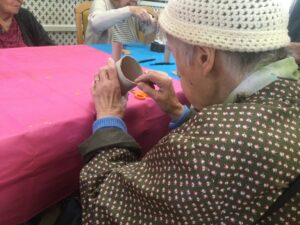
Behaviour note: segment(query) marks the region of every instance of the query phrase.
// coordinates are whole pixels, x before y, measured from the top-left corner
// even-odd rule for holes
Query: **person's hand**
[[[142,7],[138,6],[129,6],[129,9],[131,13],[139,19],[139,20],[148,25],[153,24],[157,23],[156,22],[155,18],[151,17],[153,16],[147,12],[147,10]]]
[[[139,88],[147,94],[158,104],[161,109],[165,112],[174,120],[179,118],[183,110],[183,105],[179,101],[175,93],[172,83],[172,79],[166,75],[161,72],[153,71],[148,71],[147,73],[140,76],[135,80],[135,82]],[[156,90],[153,85],[153,83],[157,88]]]
[[[297,64],[300,66],[300,43],[292,42],[288,48],[289,48],[289,49],[292,53],[295,59]]]
[[[101,68],[99,72],[96,74],[95,79],[92,85],[91,90],[95,106],[97,116],[97,120],[98,119],[109,116],[116,116],[121,118],[124,116],[125,108],[124,99],[122,99],[121,94],[120,86],[115,65],[114,59],[109,59],[107,65]]]

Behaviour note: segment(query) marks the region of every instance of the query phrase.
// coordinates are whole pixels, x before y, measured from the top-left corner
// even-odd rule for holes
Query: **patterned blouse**
[[[300,174],[300,83],[296,65],[293,60],[289,59],[270,64],[260,74],[266,73],[271,78],[274,71],[286,71],[282,76],[277,74],[275,80],[266,79],[265,84],[253,93],[247,92],[247,88],[257,81],[251,79],[237,88],[225,103],[204,108],[201,112],[192,111],[188,120],[180,127],[172,131],[165,137],[138,162],[136,154],[136,146],[132,138],[116,128],[107,128],[99,130],[81,145],[81,151],[91,159],[81,171],[80,183],[83,212],[83,224],[210,224],[254,224],[282,192],[287,185]],[[300,224],[300,194],[298,194],[276,213],[267,218],[262,224]]]
[[[15,18],[13,18],[12,21],[12,23],[8,31],[9,32],[2,32],[0,28],[0,48],[7,48],[20,47],[24,47],[28,46],[24,43],[21,31],[19,27]]]

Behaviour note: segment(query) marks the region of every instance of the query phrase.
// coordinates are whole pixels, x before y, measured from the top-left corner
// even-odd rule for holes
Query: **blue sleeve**
[[[180,116],[177,120],[172,120],[169,125],[169,128],[173,129],[177,128],[183,124],[187,119],[191,111],[185,104],[184,107],[183,111]]]
[[[99,119],[95,120],[93,124],[93,133],[97,132],[95,131],[102,128],[111,128],[113,127],[118,128],[122,130],[127,133],[127,127],[126,125],[122,119],[118,117],[110,116],[112,117],[106,117]]]

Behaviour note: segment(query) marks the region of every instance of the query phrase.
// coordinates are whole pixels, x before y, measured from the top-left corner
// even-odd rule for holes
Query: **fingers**
[[[156,101],[161,102],[168,101],[169,98],[173,98],[174,93],[172,83],[172,79],[169,77],[157,71],[150,71],[146,74],[142,75],[134,81],[136,82],[138,87]],[[153,85],[154,84],[159,88],[155,89]]]
[[[152,21],[152,15],[148,13],[145,9],[141,9],[139,12],[138,16],[140,19],[142,21],[148,24],[150,24]]]
[[[109,77],[108,72],[106,67],[103,67],[99,72],[98,78],[99,76],[99,81],[102,82],[108,79],[109,79]]]
[[[130,10],[137,18],[143,22],[147,23],[148,24],[152,23],[153,22],[153,18],[151,14],[150,13],[149,14],[147,10],[142,7],[138,6],[130,6]]]
[[[152,98],[155,99],[157,94],[156,94],[157,92],[152,86],[146,83],[141,82],[137,84],[137,87],[148,95]]]
[[[99,71],[95,74],[94,80],[94,84],[96,84],[100,82],[103,82],[103,80],[108,79],[108,75],[106,66],[102,67],[101,67]]]
[[[151,24],[158,26],[157,20],[155,18],[151,16],[150,20]]]
[[[109,75],[109,79],[112,80],[118,80],[117,72],[116,70],[115,61],[111,58],[108,59],[107,70]]]
[[[101,67],[97,74],[96,74],[94,79],[95,83],[98,81],[103,82],[105,80],[114,80],[118,79],[114,60],[111,58],[109,58],[106,66]]]
[[[144,12],[144,20],[143,21],[148,25],[156,23],[155,22],[155,20],[152,16],[152,15],[146,12],[145,14]]]
[[[140,76],[135,80],[135,83],[141,83],[139,82],[150,83],[148,82],[155,84],[160,87],[162,87],[168,85],[170,83],[172,83],[172,79],[163,73],[162,72],[154,71],[148,71],[147,73]]]
[[[152,21],[152,16],[146,12],[145,11],[142,15],[143,21],[147,22],[147,24],[150,24]]]
[[[92,81],[91,84],[90,89],[92,93],[94,93],[96,85],[96,82],[95,84],[96,80]]]
[[[100,76],[99,78],[100,71],[96,73],[94,77],[94,84],[100,80]]]

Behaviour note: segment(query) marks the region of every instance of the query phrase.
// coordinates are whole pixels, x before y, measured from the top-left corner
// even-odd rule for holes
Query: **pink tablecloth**
[[[91,126],[95,115],[89,89],[95,73],[99,67],[107,61],[108,55],[87,46],[59,46],[53,47],[24,48],[0,50],[0,166],[0,225],[11,225],[18,224],[27,220],[36,214],[67,196],[78,188],[78,177],[82,164],[77,146],[91,134]],[[168,117],[161,112],[151,99],[143,101],[137,100],[130,95],[125,120],[128,126],[129,131],[143,147],[144,154],[151,147],[164,135],[168,132],[167,125],[169,121]],[[178,82],[174,81],[179,96],[183,99]]]

